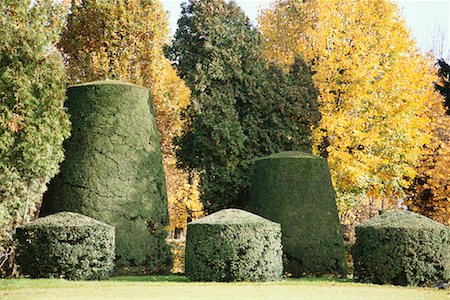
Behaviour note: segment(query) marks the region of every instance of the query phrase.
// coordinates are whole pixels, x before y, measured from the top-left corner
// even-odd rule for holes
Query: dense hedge
[[[362,282],[369,282],[383,284],[431,286],[439,282],[450,279],[450,228],[423,216],[406,211],[387,212],[356,227],[356,243],[353,249],[354,266],[356,279]]]
[[[282,152],[256,160],[253,174],[250,201],[250,211],[281,224],[283,235],[282,239],[285,258],[285,270],[295,276],[300,276],[305,274],[320,275],[330,274],[335,275],[344,275],[347,271],[345,250],[341,233],[335,200],[335,195],[332,185],[328,165],[325,159],[309,154],[296,151]]]
[[[109,277],[114,268],[115,232],[114,227],[85,216],[69,212],[62,212],[50,216],[38,219],[30,223],[17,228],[15,236],[17,243],[17,261],[20,273],[31,276],[32,278],[47,277],[63,278],[75,280],[88,279],[103,279]]]
[[[86,215],[115,226],[116,230],[116,263],[118,273],[156,273],[170,270],[171,258],[170,249],[165,242],[166,232],[164,228],[168,222],[168,211],[164,172],[153,109],[148,89],[117,81],[104,81],[72,86],[67,90],[68,98],[66,104],[69,110],[72,127],[71,137],[64,143],[66,158],[61,166],[61,172],[51,182],[44,199],[41,215],[46,215],[60,211],[73,211]]]
[[[269,281],[280,280],[283,268],[282,263],[281,230],[280,225],[245,211],[234,209],[226,209],[218,212],[188,224],[186,248],[186,265],[185,270],[186,274],[191,280],[200,281]]]

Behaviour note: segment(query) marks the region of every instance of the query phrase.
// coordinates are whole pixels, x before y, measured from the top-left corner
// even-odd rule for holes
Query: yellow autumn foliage
[[[163,46],[169,42],[167,17],[160,2],[155,0],[66,0],[69,13],[67,20],[67,27],[62,36],[60,44],[65,56],[68,73],[72,83],[76,83],[109,79],[121,80],[150,88],[155,110],[166,176],[169,204],[169,211],[171,222],[170,229],[181,224],[185,225],[189,209],[179,209],[179,207],[193,207],[197,210],[202,211],[196,185],[188,183],[188,174],[181,170],[177,169],[175,155],[172,142],[174,136],[180,132],[182,124],[179,112],[189,104],[190,91],[182,80],[178,77],[169,60],[164,57]]]
[[[372,199],[382,199],[394,203],[403,198],[417,172],[416,166],[427,150],[424,146],[430,142],[430,117],[426,114],[427,104],[438,97],[433,88],[433,68],[430,59],[420,54],[396,5],[387,0],[277,0],[259,16],[260,28],[265,38],[265,56],[271,61],[281,62],[286,67],[293,63],[296,56],[302,56],[312,70],[314,82],[319,92],[319,109],[322,117],[319,126],[314,129],[315,144],[314,152],[328,158],[337,197],[341,215],[356,205]]]
[[[433,135],[431,143],[427,146],[430,150],[428,155],[424,157],[418,169],[418,175],[415,180],[409,191],[409,195],[404,203],[412,210],[447,225],[450,225],[450,123],[450,116],[446,114],[443,105],[443,100],[430,105],[428,114],[433,120],[430,127],[432,130]]]

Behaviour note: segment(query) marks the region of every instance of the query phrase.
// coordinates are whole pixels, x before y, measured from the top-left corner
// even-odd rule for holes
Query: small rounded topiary
[[[301,276],[305,274],[318,275],[345,275],[347,270],[345,250],[338,217],[334,190],[332,186],[328,164],[326,160],[317,156],[297,151],[282,152],[255,160],[249,204],[250,211],[281,224],[283,233],[282,240],[285,259],[285,271],[295,276]]]
[[[236,209],[225,209],[188,224],[185,260],[186,258],[185,268],[186,276],[195,281],[271,281],[280,280],[283,271],[282,260],[281,233],[280,225],[248,212]]]
[[[406,211],[394,211],[385,213],[356,226],[356,242],[353,248],[353,253],[355,277],[358,281],[385,284],[430,286],[450,278],[450,228],[421,215]]]
[[[50,183],[47,191],[44,196],[41,214],[43,216],[62,211],[71,211],[91,217],[116,227],[116,272],[129,274],[160,273],[170,269],[171,255],[169,246],[165,243],[166,233],[165,228],[169,220],[165,178],[153,106],[149,90],[138,86],[118,81],[98,81],[68,87],[66,105],[70,114],[72,125],[71,137],[64,142],[65,159],[60,167],[61,171]]]
[[[114,268],[115,244],[115,232],[114,227],[82,215],[69,212],[63,212],[41,218],[17,228],[15,236],[17,247],[17,261],[20,273],[36,278],[64,278],[74,280],[104,279],[109,277]]]

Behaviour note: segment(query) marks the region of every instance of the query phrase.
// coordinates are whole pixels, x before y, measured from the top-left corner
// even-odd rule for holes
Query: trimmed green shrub
[[[391,211],[381,215],[361,224],[356,227],[356,242],[353,248],[353,253],[355,277],[358,281],[385,284],[424,286],[430,286],[442,281],[450,280],[450,228],[421,215],[406,211]]]
[[[282,225],[282,238],[285,261],[285,271],[295,276],[299,276],[307,274],[316,275],[345,275],[347,271],[345,251],[335,201],[335,193],[332,186],[328,165],[325,159],[306,153],[295,151],[283,152],[255,160],[249,206],[251,211]]]
[[[118,273],[138,274],[147,273],[160,273],[170,271],[171,259],[170,247],[165,243],[166,234],[165,227],[168,223],[168,210],[164,171],[152,104],[148,89],[117,81],[103,81],[72,86],[67,90],[68,98],[67,103],[73,128],[70,137],[64,144],[66,158],[61,166],[61,172],[51,182],[48,190],[44,197],[41,216],[61,211],[72,211],[87,215],[116,227],[116,264]]]
[[[248,212],[236,209],[226,209],[210,215],[196,221],[189,223],[187,231],[185,273],[191,280],[200,281],[271,281],[280,280],[283,268],[282,263],[281,230],[280,225]]]
[[[114,227],[82,215],[69,212],[62,212],[47,217],[41,218],[17,228],[15,236],[17,244],[17,261],[20,272],[33,278],[47,277],[64,278],[74,280],[108,279],[114,268],[115,244],[115,232]]]

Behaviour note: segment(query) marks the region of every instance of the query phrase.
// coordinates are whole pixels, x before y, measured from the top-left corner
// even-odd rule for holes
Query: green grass
[[[58,279],[0,279],[0,299],[134,299],[138,298],[159,299],[307,299],[369,299],[380,300],[391,299],[395,300],[450,299],[450,291],[445,291],[428,288],[418,288],[374,285],[355,283],[350,280],[340,279],[315,278],[287,279],[281,282],[261,283],[207,283],[189,282],[187,278],[182,276],[138,276],[134,277],[115,277],[106,281],[70,281]]]

